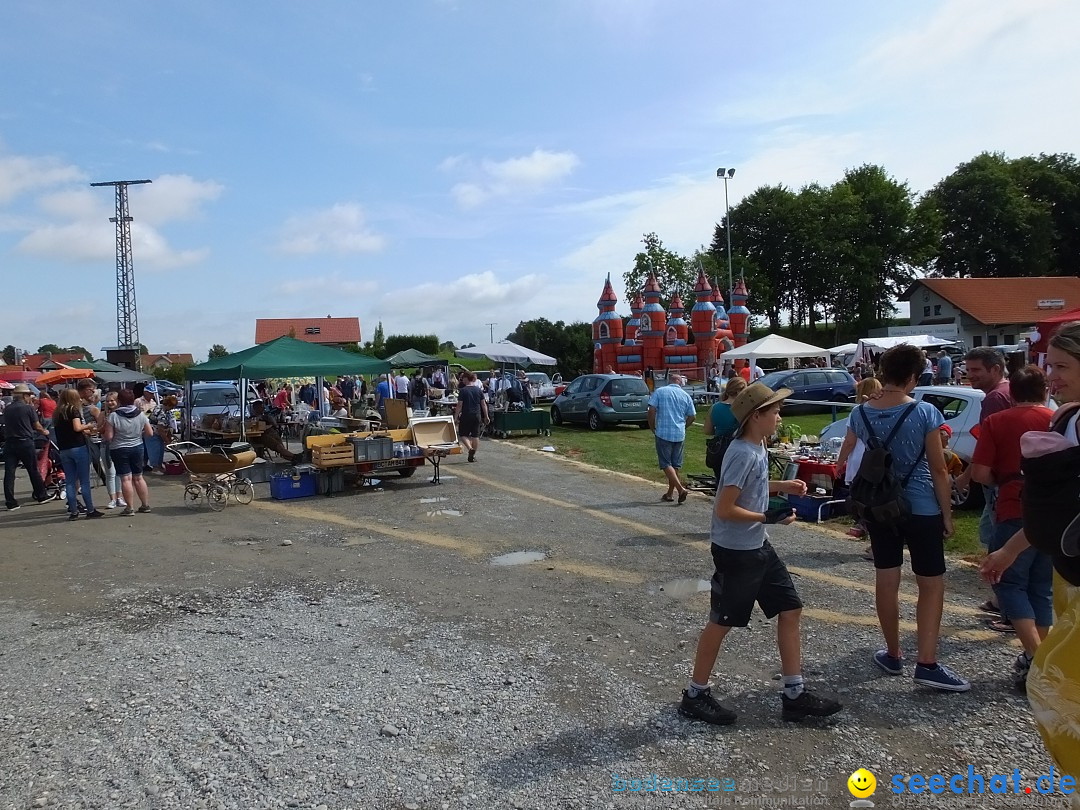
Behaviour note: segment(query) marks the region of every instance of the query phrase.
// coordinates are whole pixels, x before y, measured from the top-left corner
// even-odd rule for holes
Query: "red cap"
[[[945,433],[945,434],[950,437],[952,436],[952,430],[948,424],[943,423],[938,430]]]

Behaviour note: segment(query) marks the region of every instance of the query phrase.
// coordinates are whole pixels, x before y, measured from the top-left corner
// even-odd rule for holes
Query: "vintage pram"
[[[227,505],[230,495],[237,503],[248,504],[252,502],[255,488],[249,479],[237,474],[252,467],[256,458],[256,451],[248,443],[237,443],[227,446],[215,446],[207,449],[193,442],[184,441],[168,445],[167,450],[171,451],[182,464],[189,475],[189,480],[184,490],[184,503],[190,508],[196,508],[205,503],[212,511],[220,511]]]

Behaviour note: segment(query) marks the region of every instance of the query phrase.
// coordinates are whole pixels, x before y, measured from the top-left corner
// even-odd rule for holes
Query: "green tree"
[[[653,232],[644,235],[642,241],[646,249],[635,256],[633,267],[622,274],[627,298],[632,299],[634,295],[642,289],[651,272],[655,275],[661,289],[662,303],[666,307],[677,291],[685,302],[689,300],[697,277],[698,271],[696,263],[664,247],[661,238]]]
[[[453,341],[446,341],[439,344],[438,349],[439,352],[453,352],[458,348]]]
[[[36,354],[43,354],[48,353],[57,354],[63,352],[63,349],[57,345],[52,343],[48,343],[38,347]]]
[[[230,353],[222,344],[213,344],[208,353],[208,360],[228,356]]]
[[[1025,173],[1026,166],[1015,169],[1002,153],[983,153],[959,167],[927,193],[922,204],[934,208],[941,227],[940,244],[930,269],[943,276],[1002,277],[1047,275],[1054,268],[1054,223],[1048,203],[1028,195],[1021,179],[1026,176],[1031,180],[1034,173]]]
[[[190,367],[190,364],[174,363],[165,368],[159,367],[155,367],[151,369],[152,375],[157,379],[164,379],[179,384],[183,384],[185,380],[184,376],[186,369]]]
[[[433,335],[392,335],[385,339],[384,350],[387,357],[404,350],[412,348],[425,353],[433,355],[439,351],[439,345],[438,336]]]
[[[591,324],[576,322],[569,324],[559,321],[553,323],[544,318],[538,318],[533,320],[520,322],[515,330],[507,336],[507,339],[522,346],[547,354],[557,359],[559,371],[567,378],[577,375],[583,371],[591,369],[593,353]]]
[[[17,357],[17,350],[15,346],[9,344],[3,348],[2,355],[4,362],[9,365],[14,365]]]
[[[364,342],[362,349],[364,353],[383,359],[387,356],[383,326],[380,320],[374,332],[372,340]]]

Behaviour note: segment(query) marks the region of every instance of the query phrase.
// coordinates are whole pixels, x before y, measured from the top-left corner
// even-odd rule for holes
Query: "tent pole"
[[[247,381],[242,370],[239,381],[240,389],[240,441],[246,441],[246,403]]]

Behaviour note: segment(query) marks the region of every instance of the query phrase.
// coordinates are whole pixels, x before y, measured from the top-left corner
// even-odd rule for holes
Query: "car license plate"
[[[635,408],[640,405],[640,400],[624,400],[623,405],[624,409]]]

